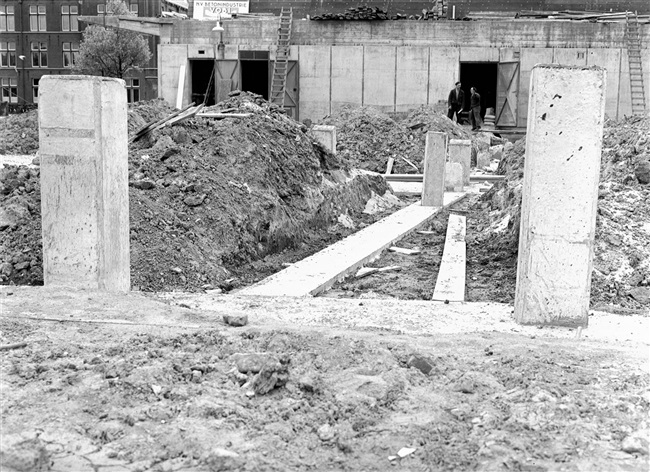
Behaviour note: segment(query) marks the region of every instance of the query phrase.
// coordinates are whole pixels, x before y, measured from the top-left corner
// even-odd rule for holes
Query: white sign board
[[[221,18],[227,18],[236,13],[249,13],[249,1],[225,1],[203,0],[195,0],[194,5],[193,18],[201,20],[217,20]]]

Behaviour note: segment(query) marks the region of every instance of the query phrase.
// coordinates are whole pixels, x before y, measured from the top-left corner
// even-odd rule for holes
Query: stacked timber
[[[316,21],[328,20],[351,21],[365,21],[386,20],[390,19],[387,12],[377,7],[371,7],[362,5],[362,6],[347,8],[343,13],[326,13],[319,15],[311,16],[310,19]]]
[[[515,18],[536,19],[556,19],[582,21],[599,22],[605,22],[626,21],[626,12],[610,12],[606,13],[602,12],[565,10],[567,11],[522,11],[516,14]],[[642,24],[650,23],[650,15],[638,15],[638,22]]]

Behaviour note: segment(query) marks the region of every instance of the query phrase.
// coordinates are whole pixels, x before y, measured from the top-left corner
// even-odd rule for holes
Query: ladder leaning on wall
[[[283,8],[280,15],[280,26],[278,30],[278,41],[272,77],[270,98],[270,102],[274,103],[284,108],[286,83],[288,67],[289,49],[291,36],[292,20],[292,8]]]
[[[646,104],[644,89],[643,67],[641,57],[640,38],[638,18],[636,13],[626,12],[626,37],[628,54],[632,112],[635,115],[645,114]]]

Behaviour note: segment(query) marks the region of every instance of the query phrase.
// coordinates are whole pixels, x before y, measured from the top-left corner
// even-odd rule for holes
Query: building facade
[[[107,14],[105,0],[1,0],[0,5],[0,82],[1,88],[0,101],[7,103],[13,108],[27,107],[38,102],[38,86],[41,76],[50,74],[61,75],[71,73],[78,53],[83,31],[86,25],[77,19],[81,16],[103,16]],[[141,70],[129,72],[126,80],[128,99],[132,101],[157,97],[157,66],[156,53],[158,38],[154,36],[148,36],[152,58],[147,67]],[[131,12],[141,17],[155,17],[161,14],[161,0],[126,0]]]

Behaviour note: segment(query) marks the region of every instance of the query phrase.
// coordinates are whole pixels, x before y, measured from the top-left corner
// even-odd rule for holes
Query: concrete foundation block
[[[516,292],[515,297],[515,318],[521,324],[587,326],[593,261],[595,225],[605,104],[606,70],[594,67],[574,67],[554,65],[536,65],[532,71],[529,104]]]
[[[447,154],[448,139],[446,133],[428,131],[426,136],[425,147],[425,153],[423,177],[422,202],[422,206],[433,206],[442,207],[445,187],[445,166]]]
[[[474,135],[474,140],[478,147],[479,151],[487,151],[491,145],[492,133],[481,132]]]
[[[45,285],[55,285],[111,291],[128,291],[130,286],[127,105],[124,80],[85,76],[49,76],[42,77],[39,83],[39,120],[41,200],[43,248],[43,268]]]
[[[320,125],[316,125],[312,127],[312,132],[315,138],[328,150],[333,154],[336,154],[336,147],[337,143],[336,136],[336,126]]]
[[[479,151],[478,155],[477,156],[477,168],[480,169],[484,169],[490,166],[491,160],[491,155],[489,152],[483,151]]]
[[[463,167],[459,162],[451,163],[446,163],[445,178],[445,187],[446,191],[458,192],[462,192],[464,187],[463,184]]]
[[[449,140],[449,161],[452,163],[458,163],[462,166],[463,178],[463,183],[468,186],[470,182],[471,154],[472,156],[472,144],[470,140]]]

